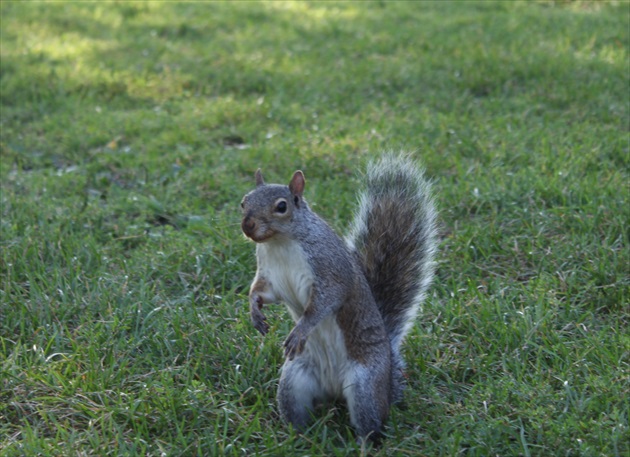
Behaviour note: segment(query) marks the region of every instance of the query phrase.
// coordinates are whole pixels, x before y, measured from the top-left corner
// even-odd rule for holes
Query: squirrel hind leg
[[[350,420],[360,440],[365,438],[374,443],[378,443],[382,436],[382,427],[389,413],[390,404],[389,397],[389,384],[388,380],[389,374],[385,373],[381,376],[366,368],[360,368],[356,370],[351,370],[351,374],[345,383],[344,394],[350,415]]]
[[[283,366],[278,389],[278,403],[281,416],[287,422],[291,424],[300,431],[304,431],[311,421],[313,411],[317,403],[324,398],[324,394],[321,384],[312,369],[307,364],[303,364],[301,358],[297,358],[293,360],[286,360]]]

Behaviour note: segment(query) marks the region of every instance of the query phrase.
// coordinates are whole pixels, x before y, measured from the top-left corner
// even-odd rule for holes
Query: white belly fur
[[[311,293],[311,289],[314,281],[314,275],[307,261],[306,255],[297,242],[290,240],[283,240],[257,244],[257,253],[259,274],[268,280],[276,296],[286,304],[294,320],[297,321],[303,314]],[[348,358],[343,335],[334,315],[325,318],[309,335],[304,352],[299,356],[310,359],[310,365],[318,368],[318,374],[321,387],[331,396],[341,397],[343,388],[343,381],[348,371],[350,362]]]
[[[348,358],[342,333],[336,321],[336,317],[333,315],[324,319],[314,330],[308,337],[304,353],[300,356],[310,359],[312,365],[318,367],[318,372],[320,384],[329,397],[341,398],[343,390],[349,386],[344,386],[346,377],[350,368],[350,361]]]
[[[258,273],[268,280],[274,293],[279,299],[287,304],[294,319],[297,320],[303,313],[309,298],[314,278],[312,270],[307,262],[305,254],[297,242],[290,240],[281,240],[258,244],[257,249]]]

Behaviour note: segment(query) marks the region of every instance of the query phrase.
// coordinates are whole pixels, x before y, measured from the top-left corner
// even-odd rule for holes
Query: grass
[[[26,3],[2,1],[1,98],[0,455],[312,455],[623,456],[629,454],[629,210],[628,199],[629,129],[628,4],[599,2],[157,3]],[[306,193],[314,208],[342,233],[349,221],[360,171],[367,159],[388,148],[414,150],[435,182],[442,238],[436,282],[419,321],[404,347],[409,370],[405,409],[393,409],[382,449],[358,448],[343,408],[323,411],[310,431],[302,436],[280,422],[274,398],[282,358],[281,344],[292,325],[282,305],[270,309],[271,333],[263,340],[248,322],[246,292],[255,270],[253,247],[240,235],[238,202],[253,185],[253,170],[262,166],[267,181],[286,182],[294,169],[303,168],[308,180]]]

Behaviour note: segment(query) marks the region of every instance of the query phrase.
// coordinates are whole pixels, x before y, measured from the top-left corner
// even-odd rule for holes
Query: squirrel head
[[[306,205],[302,197],[305,185],[305,179],[301,170],[295,172],[288,186],[273,184],[265,184],[261,170],[259,169],[255,173],[256,188],[244,196],[241,202],[241,206],[243,218],[241,225],[243,233],[252,240],[260,243],[269,240],[276,235],[282,235],[291,236],[292,231],[291,224],[294,214]]]

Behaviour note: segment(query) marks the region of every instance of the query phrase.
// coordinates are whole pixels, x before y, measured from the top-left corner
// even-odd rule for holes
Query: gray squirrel
[[[264,336],[270,328],[262,311],[263,304],[283,301],[296,323],[284,343],[285,360],[279,381],[278,400],[281,416],[299,430],[305,430],[316,406],[329,400],[342,399],[347,403],[351,422],[360,439],[379,440],[391,406],[402,399],[404,363],[400,351],[402,341],[412,326],[433,276],[436,247],[436,215],[429,185],[419,167],[406,155],[387,154],[378,161],[369,164],[359,196],[359,207],[350,231],[344,242],[323,219],[311,210],[303,197],[305,178],[301,171],[295,172],[288,186],[265,183],[260,169],[255,173],[256,188],[243,197],[241,204],[243,218],[241,227],[244,234],[256,243],[257,271],[249,292],[250,315],[254,326]]]

